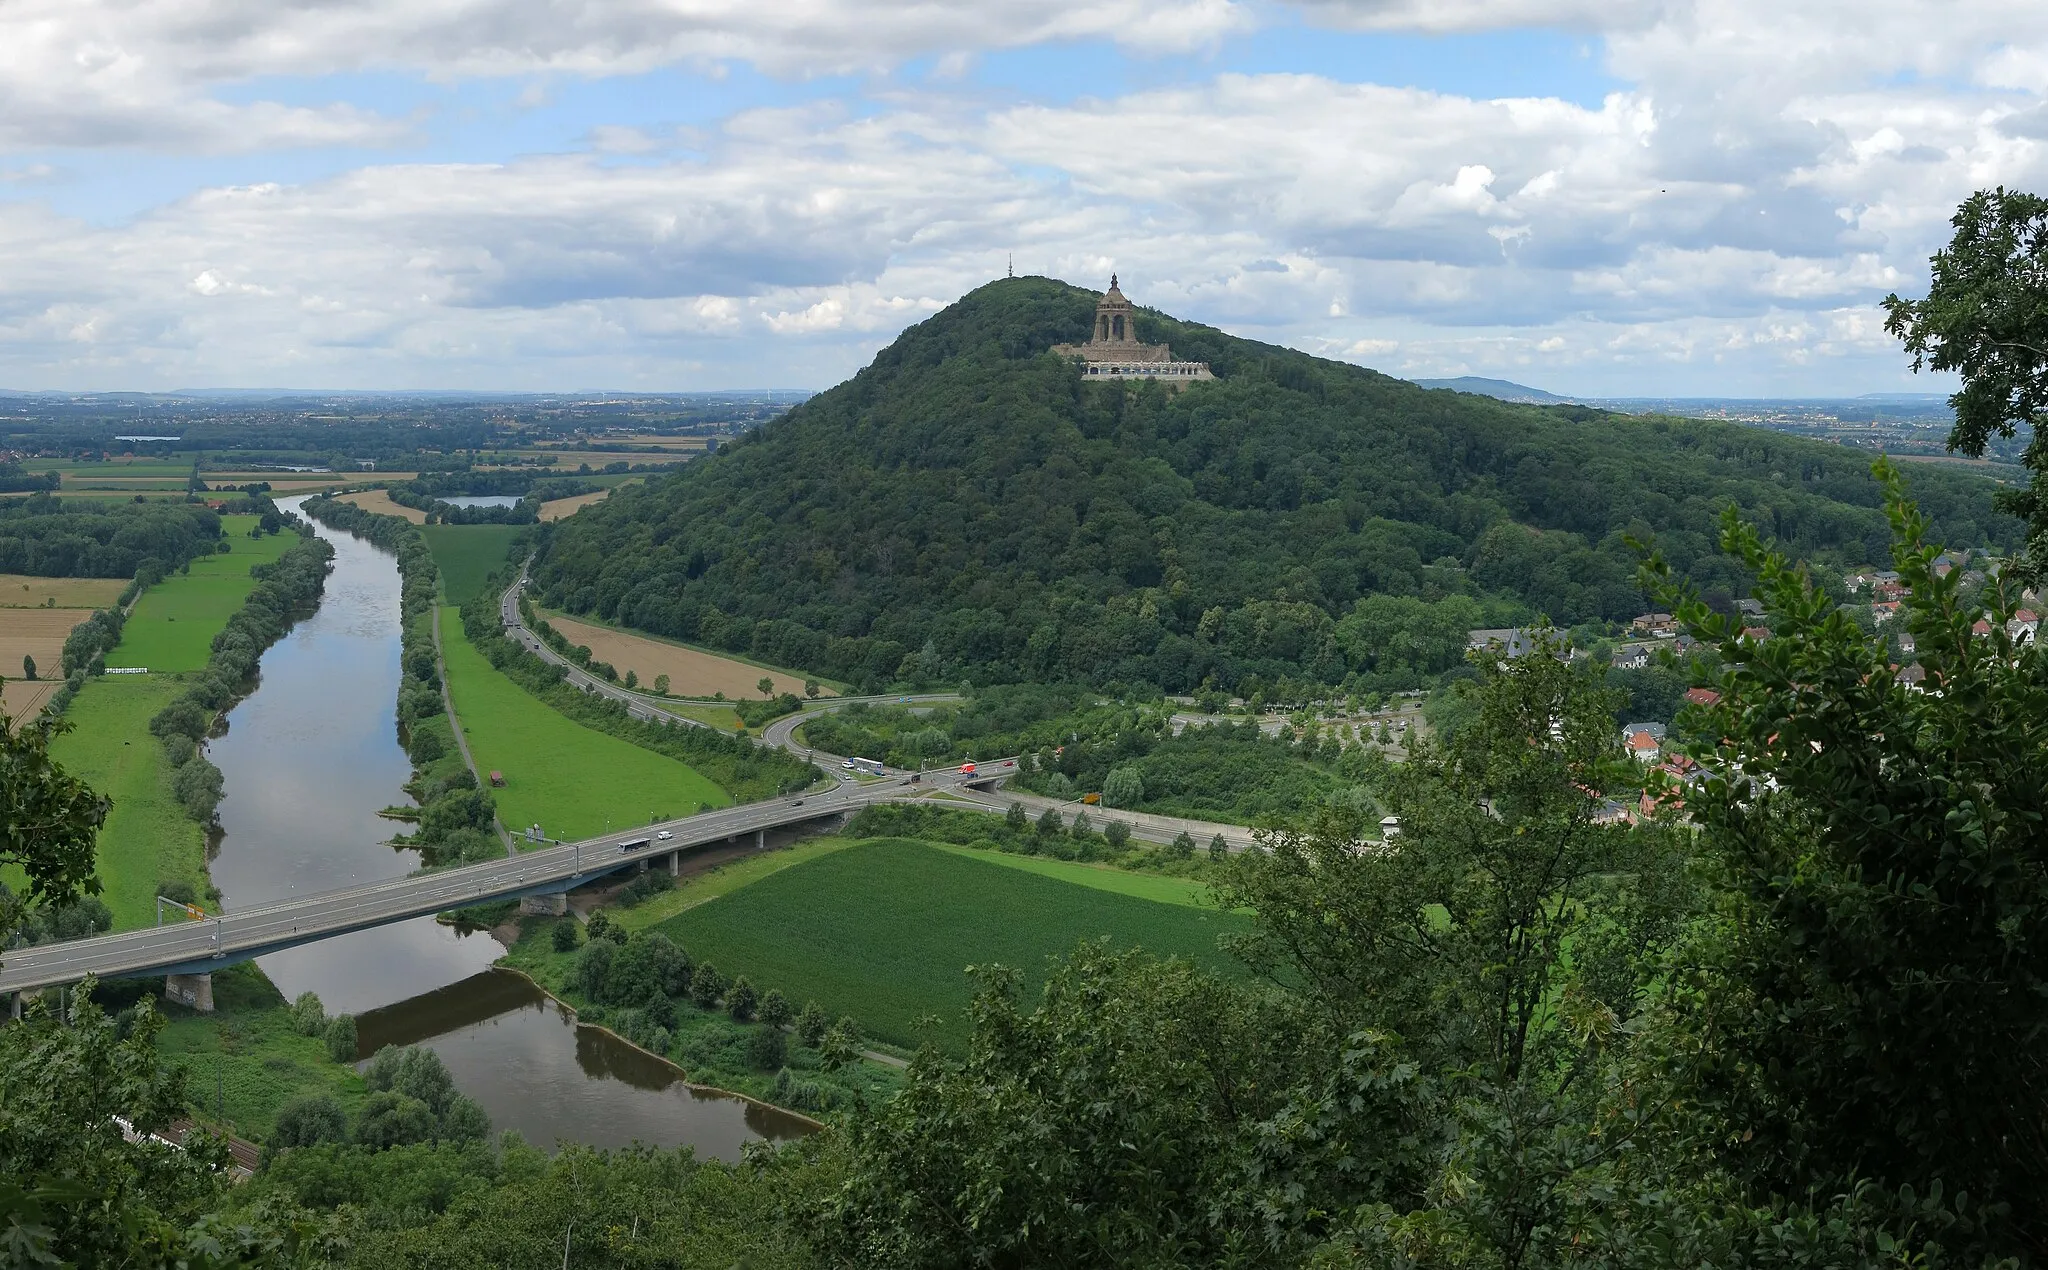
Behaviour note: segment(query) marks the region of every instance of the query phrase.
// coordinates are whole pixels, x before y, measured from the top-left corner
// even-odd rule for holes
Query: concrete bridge
[[[677,866],[682,852],[751,834],[759,842],[767,830],[842,815],[896,794],[894,781],[882,788],[855,785],[728,808],[478,864],[285,899],[196,921],[9,951],[0,960],[0,992],[15,993],[79,981],[87,975],[106,978],[154,974],[173,976],[170,994],[200,1008],[210,1007],[210,982],[180,982],[241,961],[353,931],[489,901],[557,895],[620,870]],[[621,844],[645,842],[626,850]]]

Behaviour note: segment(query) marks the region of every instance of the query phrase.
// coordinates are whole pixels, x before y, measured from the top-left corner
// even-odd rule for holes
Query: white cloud
[[[343,0],[337,3],[279,3],[263,0],[13,0],[0,8],[0,147],[136,145],[239,151],[279,145],[379,144],[402,132],[401,124],[343,107],[291,107],[267,101],[236,105],[217,100],[215,90],[257,79],[398,71],[444,80],[534,75],[610,76],[676,65],[714,71],[722,62],[742,61],[777,75],[802,77],[881,70],[923,54],[959,55],[1064,40],[1102,38],[1160,52],[1197,50],[1249,25],[1249,14],[1233,0],[1092,0],[1088,4],[1047,6],[1034,0],[979,0],[973,4],[905,4],[890,0],[630,0],[563,4],[532,0]]]
[[[34,1],[0,10],[0,149],[107,143],[224,149],[390,139],[409,125],[351,108],[230,103],[209,94],[237,80],[394,68],[442,77],[519,76],[540,105],[559,78],[743,59],[785,76],[865,69],[932,52],[960,82],[743,113],[683,134],[600,123],[580,152],[492,164],[376,164],[319,182],[208,188],[118,225],[90,226],[23,201],[0,205],[0,382],[156,385],[241,382],[697,385],[831,382],[950,297],[1016,264],[1099,287],[1116,268],[1139,301],[1250,334],[1420,374],[1493,373],[1530,365],[1606,392],[1666,379],[1822,388],[1910,382],[1872,307],[1887,290],[1913,291],[1958,199],[1982,185],[2048,186],[2048,12],[2002,0],[1941,12],[1909,0],[1680,0],[1594,5],[1562,0],[1321,0],[1302,6],[1314,21],[1368,28],[1457,31],[1520,23],[1594,32],[1620,89],[1594,105],[1549,98],[1487,99],[1286,74],[1231,74],[1104,98],[991,108],[976,96],[968,53],[1089,35],[1188,48],[1237,29],[1248,10],[1219,0],[1111,0],[1103,6],[912,6],[806,0],[779,7],[715,0],[541,9],[504,0],[367,0],[316,6],[142,4],[124,9]]]

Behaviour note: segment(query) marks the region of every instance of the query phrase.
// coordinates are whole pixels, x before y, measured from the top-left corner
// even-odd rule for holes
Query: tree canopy
[[[1643,611],[1628,536],[1656,536],[1670,560],[1706,585],[1747,586],[1739,564],[1717,551],[1714,515],[1732,501],[1790,551],[1854,563],[1883,557],[1888,541],[1878,488],[1855,452],[1733,425],[1523,406],[1439,390],[1147,313],[1138,333],[1213,364],[1220,378],[1171,394],[1155,383],[1096,386],[1049,348],[1086,335],[1095,293],[1031,277],[990,283],[906,332],[857,375],[681,473],[629,488],[545,532],[533,579],[549,604],[869,685],[905,680],[1141,682],[1176,691],[1283,675],[1407,688],[1461,656],[1463,630],[1546,614],[1561,627]],[[1914,493],[1950,545],[2016,544],[2019,526],[1991,508],[1989,483],[1966,473],[1916,471]]]

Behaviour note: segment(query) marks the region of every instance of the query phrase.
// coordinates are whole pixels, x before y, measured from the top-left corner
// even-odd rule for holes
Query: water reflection
[[[358,1018],[359,1042],[365,1055],[384,1045],[426,1044],[440,1055],[461,1087],[484,1106],[498,1129],[514,1129],[536,1144],[551,1145],[560,1137],[607,1148],[642,1142],[664,1146],[688,1142],[701,1155],[736,1161],[746,1141],[788,1141],[812,1130],[808,1121],[721,1091],[692,1088],[673,1067],[599,1029],[577,1025],[573,1013],[550,999],[523,976],[497,969]]]
[[[488,970],[503,949],[487,933],[463,932],[424,918],[358,932],[260,958],[263,969],[287,997],[314,990],[329,1011],[357,1013],[362,1054],[385,1044],[428,1044],[443,1056],[461,1088],[484,1106],[500,1129],[516,1129],[537,1145],[567,1139],[602,1146],[691,1144],[703,1154],[735,1160],[746,1140],[798,1137],[809,1123],[728,1095],[692,1090],[670,1067],[595,1029],[583,1028],[521,975]],[[401,790],[412,768],[397,739],[393,710],[399,681],[400,582],[393,557],[349,535],[315,526],[337,551],[320,607],[263,656],[259,688],[228,713],[226,734],[209,743],[208,753],[225,774],[221,841],[210,871],[229,908],[407,874],[418,866],[417,855],[384,844],[404,824],[377,817],[379,807],[408,801]]]
[[[457,507],[513,507],[521,500],[519,495],[499,495],[497,496],[460,496],[444,497],[439,500]]]
[[[393,710],[401,673],[399,646],[400,583],[393,558],[357,538],[315,526],[337,551],[321,604],[263,656],[259,688],[228,712],[226,734],[209,743],[208,754],[224,773],[226,794],[220,806],[221,838],[209,871],[230,908],[404,875],[419,866],[417,854],[383,845],[405,824],[379,818],[379,807],[410,802],[401,790],[412,768],[397,739]],[[426,917],[266,956],[259,963],[287,997],[314,990],[330,1011],[361,1011],[462,979],[485,969],[503,950],[489,936],[462,936]],[[301,498],[280,503],[294,511]]]

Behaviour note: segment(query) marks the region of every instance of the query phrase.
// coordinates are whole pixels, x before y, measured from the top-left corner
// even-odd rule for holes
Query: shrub
[[[778,1029],[791,1022],[795,1012],[784,995],[779,989],[770,988],[762,997],[757,1015],[762,1022]]]
[[[624,944],[629,935],[624,928],[618,925],[608,912],[600,909],[592,914],[588,922],[586,934],[591,941],[609,941],[615,944]]]
[[[861,1045],[857,1026],[851,1018],[842,1016],[825,1034],[819,1047],[822,1065],[830,1071],[859,1060]]]
[[[206,713],[196,702],[181,698],[167,705],[150,720],[149,729],[153,735],[164,738],[174,735],[182,735],[195,742],[204,737],[208,724]]]
[[[309,991],[301,994],[290,1007],[293,1029],[301,1035],[310,1037],[323,1035],[327,1021],[321,1001],[315,993]]]
[[[344,1142],[348,1137],[345,1113],[337,1100],[329,1093],[301,1094],[289,1100],[278,1110],[267,1146],[273,1149],[313,1146],[328,1142]]]
[[[339,1063],[353,1063],[358,1058],[358,1037],[356,1023],[352,1015],[343,1014],[331,1018],[326,1025],[324,1039],[330,1058]]]
[[[1089,838],[1093,834],[1092,826],[1086,813],[1077,811],[1069,831],[1071,836],[1077,840]]]
[[[735,980],[725,994],[726,1006],[729,1013],[736,1021],[746,1022],[754,1018],[758,1005],[758,997],[749,980],[743,974]]]
[[[715,1007],[725,992],[727,984],[723,975],[711,963],[705,963],[695,968],[691,988],[692,999],[702,1008],[709,1009]]]
[[[1144,800],[1146,791],[1142,775],[1136,767],[1126,765],[1110,769],[1104,779],[1102,790],[1102,802],[1107,806],[1122,808],[1135,807]]]
[[[807,1002],[795,1020],[795,1032],[800,1042],[807,1047],[816,1049],[821,1045],[829,1026],[828,1018],[814,999]]]
[[[1226,859],[1228,855],[1228,844],[1219,832],[1212,837],[1208,850],[1211,858],[1218,861]]]
[[[197,744],[192,738],[181,733],[173,733],[164,739],[164,746],[166,757],[173,768],[181,767],[192,759],[197,752]]]
[[[1028,816],[1021,803],[1012,802],[1005,816],[1006,827],[1014,831],[1022,831],[1028,826]]]
[[[1047,808],[1038,819],[1036,828],[1040,835],[1049,837],[1059,834],[1063,827],[1063,821],[1056,808]]]
[[[607,999],[611,967],[618,952],[618,945],[605,938],[598,938],[594,918],[589,940],[579,955],[572,978],[572,985],[594,1000],[602,1001]]]
[[[778,1027],[764,1026],[754,1030],[748,1039],[747,1048],[747,1060],[750,1067],[758,1071],[771,1071],[782,1067],[787,1060],[787,1042],[785,1034]]]
[[[558,952],[573,952],[581,942],[581,933],[579,925],[574,917],[566,916],[555,922],[551,936],[553,949]]]
[[[1192,836],[1184,830],[1177,835],[1172,844],[1172,854],[1177,858],[1185,860],[1191,858],[1195,850],[1195,843]]]
[[[413,732],[408,754],[415,767],[424,767],[442,758],[445,753],[445,747],[437,734],[429,730],[421,729]]]
[[[1120,852],[1126,847],[1131,836],[1129,825],[1122,821],[1112,820],[1105,826],[1104,837],[1111,847]]]

